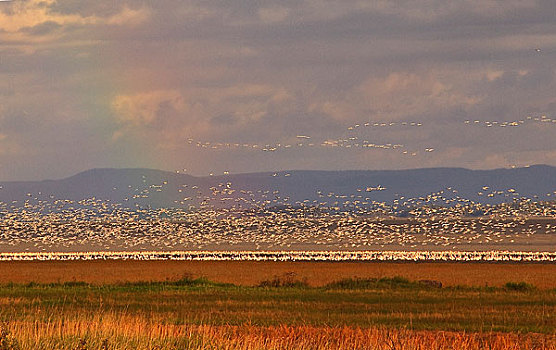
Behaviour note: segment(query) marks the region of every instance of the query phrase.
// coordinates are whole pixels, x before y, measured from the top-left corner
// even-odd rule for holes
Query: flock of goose
[[[489,121],[471,120],[465,120],[464,123],[468,125],[476,125],[490,127],[518,127],[530,123],[552,123],[556,124],[556,119],[550,118],[545,115],[538,117],[528,116],[524,119],[511,121],[499,121],[493,120]]]
[[[213,261],[232,261],[236,260],[251,261],[431,261],[458,262],[462,261],[477,262],[556,262],[556,253],[536,252],[490,251],[486,252],[476,251],[472,252],[460,251],[425,252],[390,251],[377,252],[369,251],[358,252],[338,251],[290,251],[286,252],[280,251],[173,251],[169,252],[149,251],[147,252],[107,252],[47,253],[0,253],[0,261],[22,261],[37,260],[41,261],[64,260],[180,260]]]
[[[138,205],[153,194],[170,190],[168,182],[150,184],[143,178],[146,188],[138,189],[121,203],[93,198],[76,201],[61,199],[44,200],[30,193],[24,202],[0,203],[0,252],[0,260],[119,259],[193,259],[208,260],[231,259],[256,260],[396,260],[505,261],[556,261],[556,202],[523,197],[514,189],[495,189],[485,186],[476,194],[480,197],[504,197],[506,202],[499,204],[483,204],[459,197],[456,189],[448,188],[422,197],[408,198],[401,196],[391,202],[375,202],[370,192],[385,191],[386,187],[376,184],[358,189],[356,193],[335,193],[322,189],[313,200],[293,200],[276,190],[252,190],[237,188],[230,182],[223,182],[208,189],[186,184],[176,190],[179,197],[174,208],[154,208]],[[285,142],[268,144],[212,142],[188,139],[189,145],[209,149],[248,149],[268,152],[307,147],[371,148],[397,151],[413,157],[418,153],[396,143],[377,144],[364,139],[356,131],[360,129],[397,127],[420,128],[423,122],[369,122],[349,126],[341,138],[316,141],[309,135],[298,135]],[[512,127],[532,123],[556,123],[556,119],[541,116],[515,121],[464,121],[470,125]],[[273,173],[273,177],[290,176],[290,173]],[[424,152],[433,152],[435,148],[425,148]]]
[[[416,156],[419,152],[416,150],[407,150],[403,144],[395,143],[377,143],[375,141],[364,139],[352,132],[366,128],[381,129],[395,127],[421,127],[424,123],[412,121],[389,122],[379,121],[367,122],[350,126],[342,133],[341,137],[330,139],[330,138],[318,141],[314,140],[312,136],[304,135],[298,135],[290,137],[287,141],[262,144],[255,143],[233,142],[216,142],[196,140],[192,138],[187,139],[188,144],[204,149],[216,150],[227,149],[258,150],[266,152],[273,152],[283,150],[297,150],[307,148],[320,148],[329,149],[333,148],[352,149],[365,149],[392,150],[400,152],[403,155]],[[433,152],[434,148],[425,148],[424,152]]]
[[[533,259],[546,259],[545,252],[556,252],[556,202],[544,202],[524,200],[494,205],[486,205],[462,201],[446,206],[432,205],[436,195],[403,201],[407,210],[401,218],[393,208],[401,204],[375,203],[371,206],[333,207],[301,202],[292,203],[278,202],[268,206],[251,200],[251,208],[219,208],[209,205],[193,210],[177,208],[127,208],[118,203],[93,199],[79,201],[57,200],[49,206],[26,201],[22,206],[0,204],[0,252],[5,252],[1,259],[45,258],[51,252],[61,252],[49,259],[72,259],[77,256],[88,259],[87,251],[102,252],[91,255],[100,258],[115,258],[121,251],[140,260],[155,250],[164,256],[174,251],[235,251],[289,251],[296,256],[302,252],[313,251],[333,259],[346,259],[343,254],[367,251],[362,259],[402,259],[426,259],[459,259],[449,251],[481,252],[510,250],[536,252]],[[404,250],[408,255],[389,253]],[[248,198],[252,193],[237,191]],[[221,195],[220,191],[212,190],[215,196]],[[482,216],[471,217],[478,210]],[[471,259],[468,252],[461,259]],[[83,252],[72,256],[69,252]],[[243,259],[244,255],[232,255]]]
[[[435,148],[427,147],[421,150],[413,149],[407,149],[405,145],[396,142],[386,143],[376,143],[376,141],[365,139],[361,133],[365,130],[377,130],[396,127],[411,128],[423,127],[424,123],[416,121],[370,121],[354,124],[349,126],[342,132],[340,137],[331,139],[315,140],[312,136],[304,135],[297,135],[281,142],[261,143],[231,142],[219,142],[196,140],[192,138],[187,139],[187,143],[202,149],[217,150],[227,149],[258,150],[266,152],[274,152],[282,150],[297,150],[305,148],[331,148],[354,149],[367,149],[390,150],[398,151],[401,155],[416,156],[422,151],[427,153],[435,151]],[[528,116],[519,120],[465,120],[463,124],[472,126],[499,127],[517,127],[533,123],[556,124],[556,120],[545,115],[538,116]]]
[[[297,135],[295,142],[286,142],[266,144],[246,143],[239,143],[202,141],[191,138],[187,139],[188,144],[193,145],[200,148],[216,150],[223,149],[233,149],[256,150],[267,152],[273,152],[281,150],[291,150],[303,148],[313,148],[317,147],[324,148],[332,148],[336,147],[348,149],[351,148],[362,148],[386,150],[398,150],[403,154],[409,154],[410,151],[404,149],[404,144],[391,144],[393,143],[380,144],[374,143],[369,140],[363,140],[356,136],[351,136],[346,138],[336,139],[329,139],[318,142],[311,142],[309,136]],[[299,141],[302,136],[305,142]],[[416,155],[416,152],[412,152],[411,155]]]

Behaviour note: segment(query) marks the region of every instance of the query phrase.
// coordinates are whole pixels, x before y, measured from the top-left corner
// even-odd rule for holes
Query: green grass
[[[423,330],[485,331],[554,333],[556,329],[556,290],[538,290],[527,284],[509,283],[504,288],[473,288],[465,287],[439,288],[398,277],[377,279],[346,279],[318,288],[310,287],[291,276],[285,279],[281,277],[255,287],[249,287],[215,283],[202,278],[185,277],[177,281],[148,282],[102,285],[94,285],[78,282],[55,284],[0,285],[0,322],[72,319],[105,313],[135,315],[169,324],[256,325],[264,326],[279,325],[299,325],[367,327],[382,326]]]
[[[367,289],[390,289],[394,288],[417,289],[428,287],[426,284],[408,280],[407,278],[396,276],[397,277],[389,278],[385,277],[380,279],[374,278],[350,278],[344,279],[327,284],[324,288],[331,289],[350,289],[354,290]]]

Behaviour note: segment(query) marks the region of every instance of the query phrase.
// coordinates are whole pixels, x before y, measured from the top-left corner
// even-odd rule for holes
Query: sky
[[[262,0],[134,1],[15,0],[0,2],[0,180],[37,180],[66,177],[87,169],[103,167],[142,167],[184,172],[195,175],[305,169],[336,170],[361,169],[400,169],[430,167],[460,167],[479,169],[518,167],[534,164],[556,164],[556,3],[552,0],[380,0],[372,1]]]

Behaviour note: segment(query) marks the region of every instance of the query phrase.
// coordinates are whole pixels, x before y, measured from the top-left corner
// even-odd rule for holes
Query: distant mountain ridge
[[[535,165],[524,168],[484,170],[472,170],[461,168],[431,168],[404,170],[379,170],[321,171],[305,170],[236,174],[200,177],[152,169],[91,169],[66,178],[57,180],[0,182],[0,202],[12,205],[20,205],[26,202],[35,205],[45,201],[66,200],[76,201],[94,199],[119,203],[127,207],[149,207],[153,208],[170,207],[197,208],[203,205],[213,205],[219,207],[239,206],[244,207],[263,205],[268,206],[289,205],[338,205],[347,203],[357,205],[374,202],[391,202],[397,199],[400,203],[411,198],[435,199],[463,199],[481,203],[497,203],[510,201],[524,196],[536,200],[552,200],[556,194],[556,167],[545,165]]]

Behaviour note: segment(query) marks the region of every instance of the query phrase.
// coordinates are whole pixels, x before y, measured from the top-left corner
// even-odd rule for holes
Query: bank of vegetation
[[[435,280],[409,280],[403,277],[363,278],[346,278],[315,288],[293,273],[285,273],[261,281],[255,286],[216,283],[206,279],[187,276],[169,281],[121,283],[95,285],[84,282],[5,284],[0,287],[0,316],[1,326],[0,349],[270,349],[556,349],[556,289],[540,289],[525,282],[510,282],[500,287],[443,286]]]

